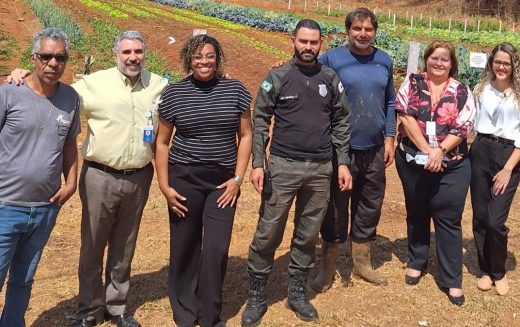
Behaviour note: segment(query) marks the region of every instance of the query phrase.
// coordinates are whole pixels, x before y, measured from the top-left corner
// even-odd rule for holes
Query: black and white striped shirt
[[[159,106],[159,113],[167,121],[173,124],[176,128],[169,154],[169,162],[186,164],[201,163],[209,163],[231,168],[235,168],[237,157],[237,145],[236,134],[240,121],[240,115],[250,109],[251,95],[239,81],[231,79],[217,79],[207,82],[198,81],[190,76],[175,84],[168,87],[162,96],[162,101]]]

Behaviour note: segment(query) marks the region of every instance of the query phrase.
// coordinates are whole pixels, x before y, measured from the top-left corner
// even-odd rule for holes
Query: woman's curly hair
[[[476,87],[474,93],[475,97],[478,98],[484,88],[485,85],[496,79],[492,66],[493,64],[494,58],[497,52],[501,51],[509,54],[511,60],[512,76],[511,75],[512,84],[511,88],[514,96],[517,107],[520,111],[520,59],[519,54],[517,50],[512,44],[504,42],[499,44],[493,49],[489,58],[488,58],[484,72],[480,82]]]
[[[184,71],[188,74],[192,73],[192,57],[198,53],[206,44],[210,44],[214,47],[216,56],[216,78],[222,77],[223,73],[225,56],[224,55],[223,50],[218,41],[214,38],[210,36],[206,35],[196,35],[187,40],[184,44],[181,50],[180,54],[180,58]]]

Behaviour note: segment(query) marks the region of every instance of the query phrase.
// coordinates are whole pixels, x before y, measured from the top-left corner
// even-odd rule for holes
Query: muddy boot
[[[370,248],[371,248],[369,241],[356,241],[352,240],[351,246],[352,250],[353,273],[359,277],[371,283],[378,285],[387,285],[387,279],[375,272],[371,264]]]
[[[308,298],[306,286],[307,282],[307,278],[295,276],[291,276],[289,282],[287,303],[287,307],[295,312],[298,318],[304,321],[308,322],[313,321],[318,319],[318,313],[314,306],[310,303]]]
[[[311,288],[315,291],[319,293],[325,292],[332,286],[335,274],[336,260],[338,252],[339,244],[322,241],[322,252],[320,261],[319,266],[319,272],[316,278],[311,282]]]
[[[261,320],[267,309],[266,296],[266,287],[267,279],[263,279],[257,278],[251,274],[249,276],[250,289],[249,290],[249,296],[246,307],[242,315],[242,327],[252,327],[256,326],[260,324]]]

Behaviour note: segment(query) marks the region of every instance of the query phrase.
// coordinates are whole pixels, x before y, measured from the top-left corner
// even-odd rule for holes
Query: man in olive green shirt
[[[146,46],[143,34],[128,30],[117,37],[114,48],[117,66],[85,76],[79,81],[72,85],[79,95],[81,112],[85,114],[87,122],[87,134],[81,150],[84,160],[79,183],[79,191],[82,203],[81,244],[79,267],[79,307],[74,327],[91,327],[109,318],[119,327],[140,327],[139,323],[126,312],[126,303],[130,282],[130,268],[133,257],[141,218],[148,196],[153,174],[153,142],[158,123],[157,107],[159,98],[168,83],[163,78],[144,69]],[[27,75],[29,71],[15,70],[8,80],[21,82],[20,77]],[[103,259],[106,246],[109,245],[105,270],[105,286],[102,282]]]

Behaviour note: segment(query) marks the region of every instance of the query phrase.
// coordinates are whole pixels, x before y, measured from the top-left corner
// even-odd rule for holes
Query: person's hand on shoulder
[[[24,82],[24,78],[28,76],[31,72],[28,70],[19,68],[15,68],[6,79],[5,81],[8,83],[18,85],[16,86],[23,84]]]

